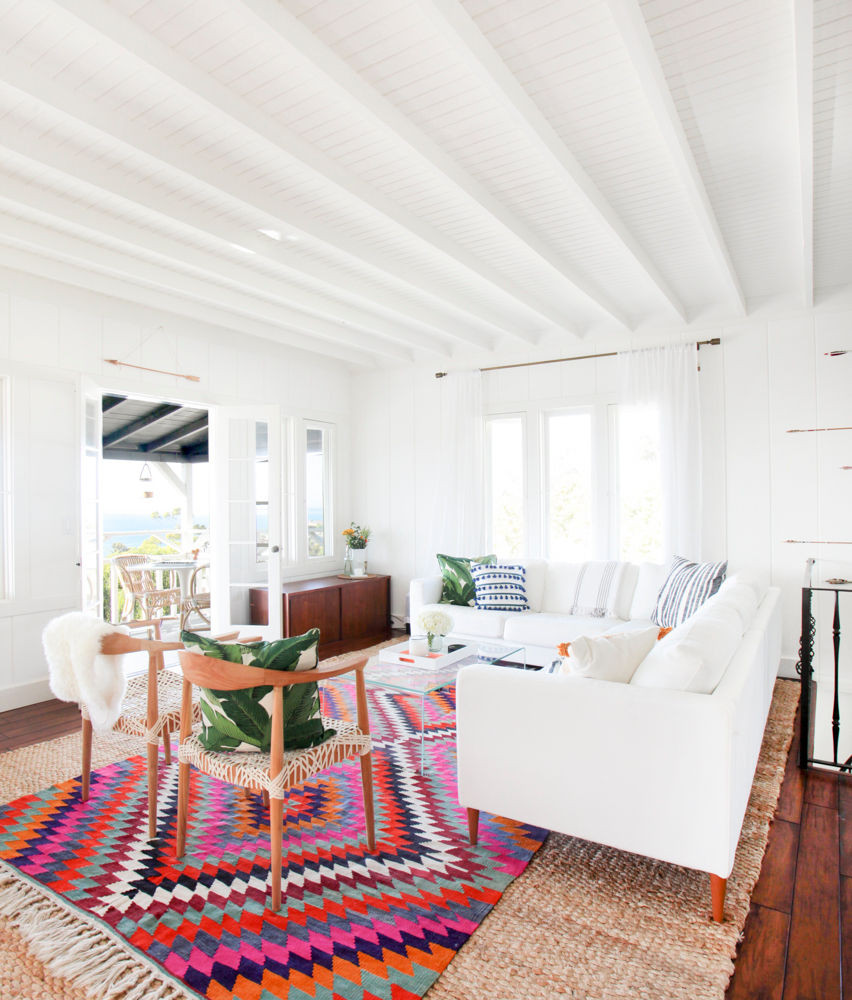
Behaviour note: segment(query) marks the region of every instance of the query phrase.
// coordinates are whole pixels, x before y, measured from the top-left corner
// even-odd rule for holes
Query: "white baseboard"
[[[3,711],[11,710],[51,700],[55,697],[50,689],[48,679],[42,680],[0,689],[0,703],[3,707]]]

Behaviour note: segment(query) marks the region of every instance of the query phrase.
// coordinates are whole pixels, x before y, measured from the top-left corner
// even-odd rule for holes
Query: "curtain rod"
[[[481,372],[510,369],[575,361],[617,356],[618,351],[609,352],[529,362],[495,366],[484,367],[477,369]],[[704,346],[717,346],[721,343],[721,339],[717,337],[707,340],[695,342],[697,350]],[[435,378],[442,378],[447,376],[449,372],[435,372]]]

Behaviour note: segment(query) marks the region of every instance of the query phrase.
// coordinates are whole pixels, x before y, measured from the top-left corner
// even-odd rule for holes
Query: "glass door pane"
[[[215,631],[238,629],[245,635],[251,634],[280,639],[282,632],[281,573],[281,501],[280,416],[274,406],[253,408],[220,408],[211,415],[211,462],[214,480],[214,500],[211,512],[211,545],[214,556],[211,564],[212,612]]]

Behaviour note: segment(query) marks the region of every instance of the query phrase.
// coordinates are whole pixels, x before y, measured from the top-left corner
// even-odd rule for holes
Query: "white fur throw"
[[[44,630],[42,640],[49,668],[50,689],[58,699],[68,702],[75,701],[87,709],[94,729],[100,731],[110,730],[118,719],[126,687],[126,679],[122,656],[105,656],[100,653],[100,642],[103,637],[117,632],[128,634],[127,629],[110,625],[81,612],[72,612],[52,620]]]

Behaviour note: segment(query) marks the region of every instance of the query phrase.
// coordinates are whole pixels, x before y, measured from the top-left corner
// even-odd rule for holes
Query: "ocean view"
[[[179,531],[181,518],[172,516],[157,518],[142,514],[106,514],[103,519],[103,530],[107,538],[104,550],[106,555],[112,551],[113,543],[118,542],[130,548],[136,547],[152,534],[163,535],[170,531]],[[194,523],[208,526],[208,519],[203,516],[195,516]],[[134,532],[143,532],[143,534],[134,534]]]

